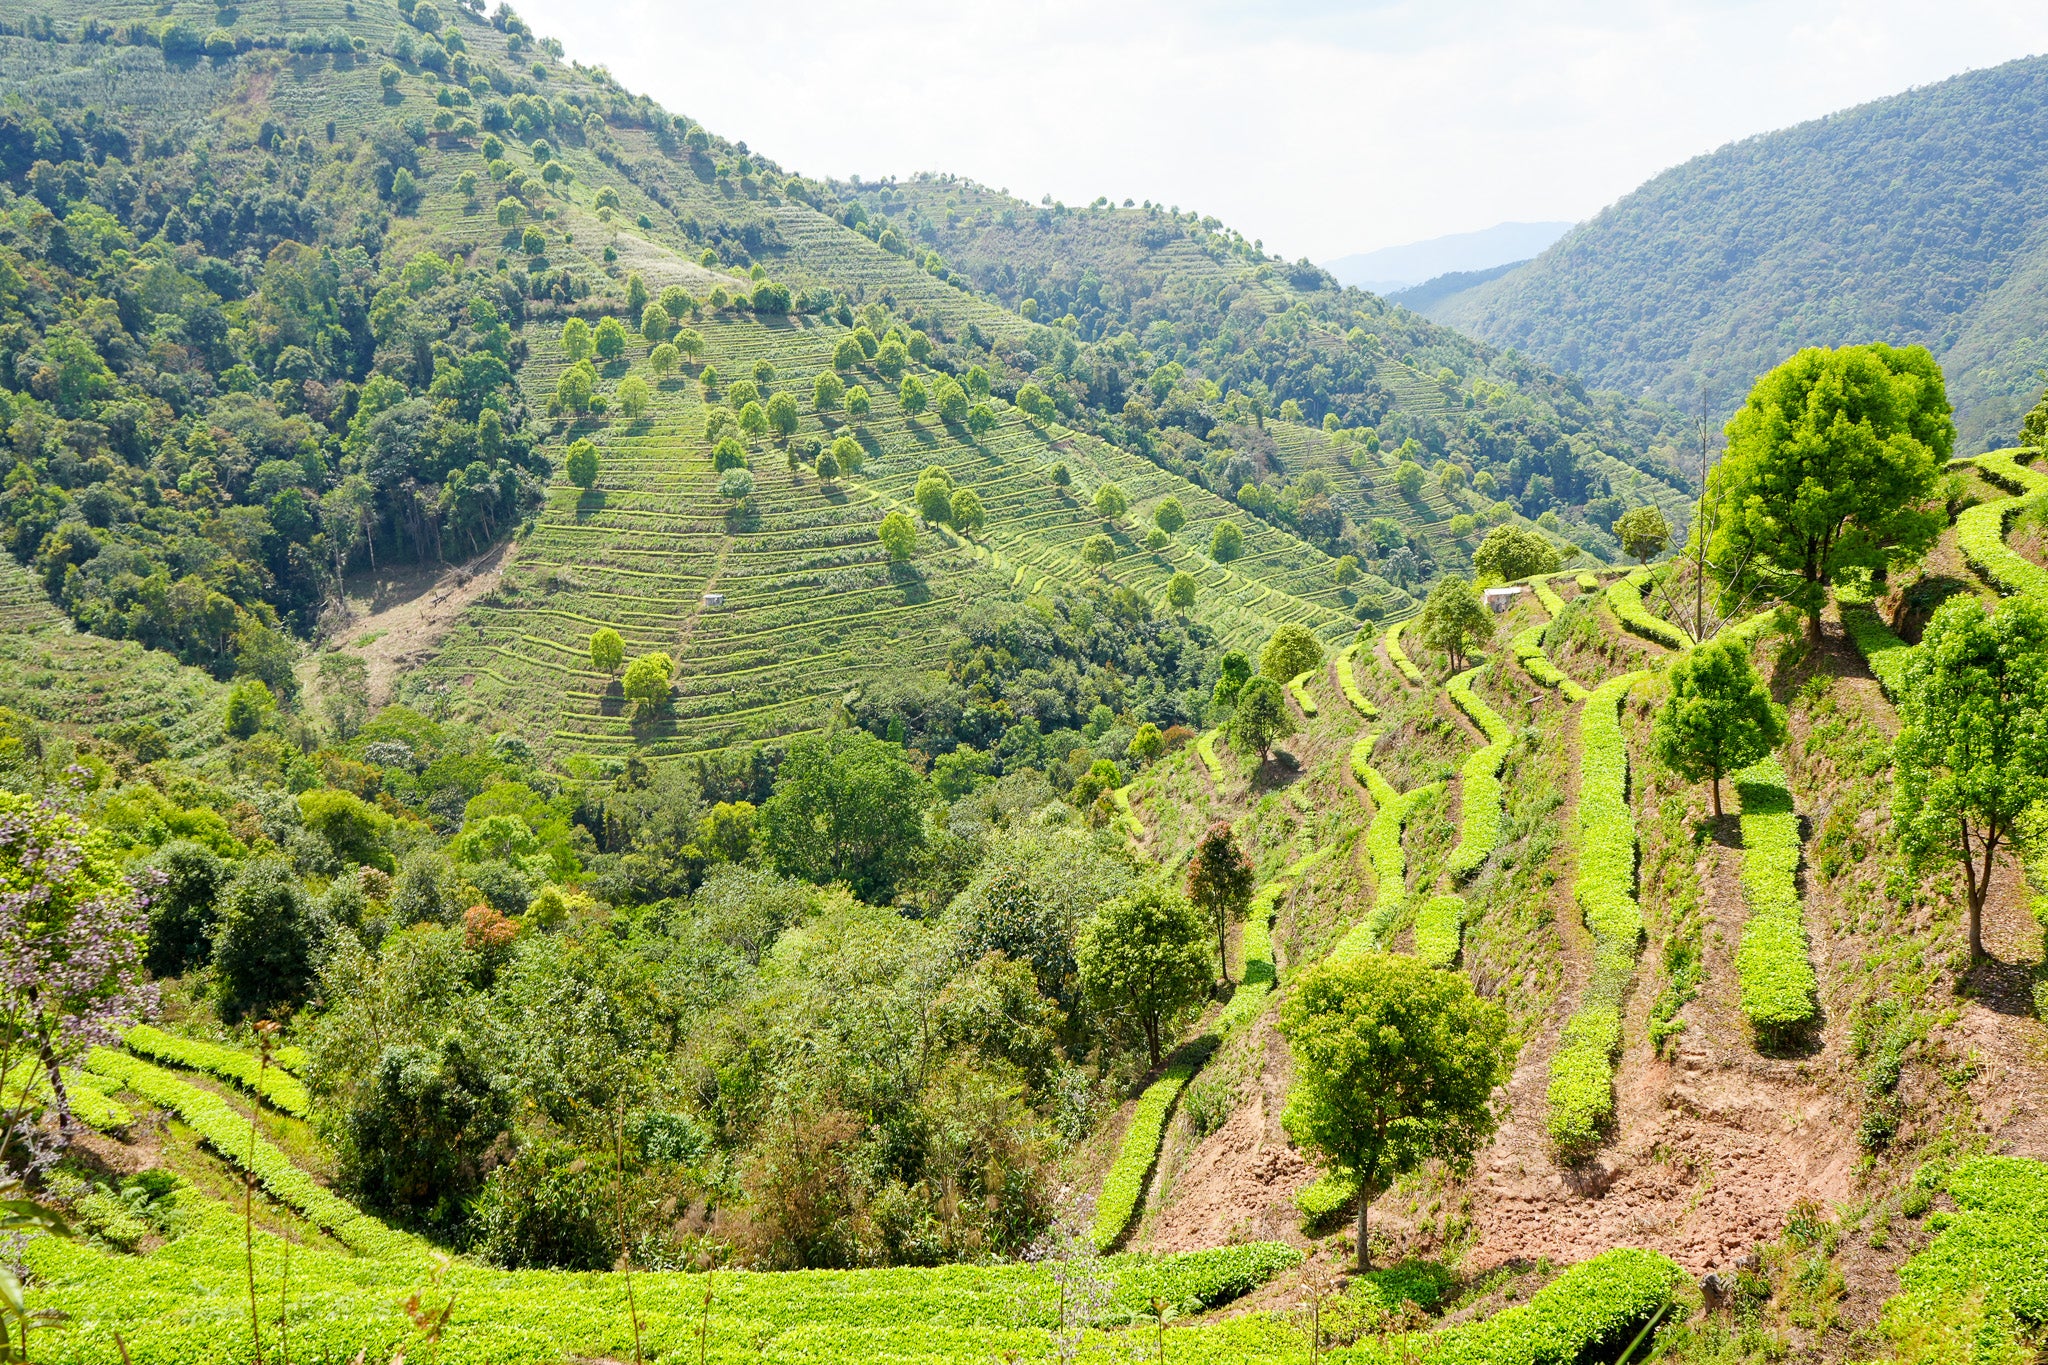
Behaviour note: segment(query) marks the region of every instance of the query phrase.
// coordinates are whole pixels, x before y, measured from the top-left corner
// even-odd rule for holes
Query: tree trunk
[[[1368,1233],[1368,1211],[1370,1199],[1369,1187],[1361,1184],[1359,1207],[1357,1221],[1357,1245],[1356,1268],[1362,1273],[1370,1269]]]
[[[1217,927],[1219,951],[1219,960],[1222,982],[1227,988],[1231,983],[1228,967],[1227,942],[1227,918],[1220,907],[1217,912]]]
[[[1152,1069],[1156,1070],[1160,1064],[1159,1027],[1157,1016],[1147,1018],[1145,1026],[1150,1064]]]
[[[1722,819],[1724,814],[1721,789],[1721,775],[1718,770],[1713,774],[1712,785],[1714,812],[1716,820]]]

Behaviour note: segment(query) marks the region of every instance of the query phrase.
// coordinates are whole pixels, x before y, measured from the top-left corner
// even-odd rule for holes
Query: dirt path
[[[356,577],[344,586],[345,615],[328,632],[340,651],[359,655],[368,665],[372,707],[388,703],[400,675],[427,659],[469,606],[496,587],[515,546],[509,541],[462,566],[405,567]],[[300,667],[301,683],[311,686],[317,674],[317,656],[310,656]]]

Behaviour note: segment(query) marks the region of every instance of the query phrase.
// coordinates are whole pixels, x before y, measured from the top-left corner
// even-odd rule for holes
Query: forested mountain
[[[0,13],[0,1129],[0,1356],[78,1365],[304,1361],[1209,1361],[1638,1359],[1869,1360],[1895,1338],[2014,1354],[2039,1326],[2040,1168],[1984,1152],[2042,1156],[2036,928],[2012,865],[1989,903],[1935,852],[1918,872],[1894,821],[1990,784],[1932,782],[1929,713],[2021,727],[2048,704],[2048,585],[2032,452],[1943,470],[1952,434],[1925,354],[1871,347],[1786,366],[1727,461],[1710,596],[1662,556],[1690,499],[1670,464],[1680,420],[1277,261],[1215,222],[1155,208],[1026,206],[952,179],[850,187],[807,178],[574,62],[507,8],[422,0],[55,0],[31,17]],[[1852,377],[1886,423],[1884,478],[1809,396]],[[1926,660],[2018,659],[2019,708],[1968,677],[1944,681],[1968,708],[1927,704]],[[1854,526],[1814,554],[1785,506],[1796,456]]]
[[[1030,205],[955,176],[920,176],[908,181],[849,186],[864,215],[924,251],[926,268],[964,277],[987,296],[1117,354],[1136,354],[1138,375],[1120,379],[1099,396],[1113,412],[1121,401],[1122,436],[1163,453],[1169,465],[1239,487],[1231,431],[1211,441],[1213,414],[1189,411],[1188,397],[1174,393],[1178,374],[1194,375],[1242,398],[1223,407],[1225,418],[1287,413],[1334,430],[1366,430],[1389,466],[1411,457],[1426,465],[1458,464],[1467,480],[1481,475],[1486,504],[1504,500],[1528,519],[1552,513],[1552,525],[1607,557],[1615,552],[1607,533],[1623,501],[1658,501],[1682,509],[1674,454],[1685,428],[1672,412],[1586,392],[1575,379],[1428,322],[1361,291],[1338,288],[1328,274],[1310,263],[1276,261],[1217,220],[1152,204]],[[1284,466],[1273,471],[1282,494],[1289,479]]]
[[[1528,266],[1429,306],[1433,318],[1580,373],[1589,385],[1645,395],[1726,415],[1739,404],[1752,379],[1796,347],[1875,339],[1930,347],[1947,372],[1963,451],[2010,444],[2048,362],[2048,240],[2040,229],[2048,210],[2048,58],[2029,58],[1965,75],[1722,148],[1659,175],[1565,237]]]

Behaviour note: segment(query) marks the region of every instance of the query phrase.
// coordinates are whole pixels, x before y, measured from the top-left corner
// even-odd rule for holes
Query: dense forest
[[[2044,358],[2040,247],[2034,227],[2047,209],[2048,60],[2030,58],[1957,77],[1728,146],[1658,175],[1571,233],[1529,265],[1427,306],[1431,317],[1577,372],[1587,383],[1728,415],[1752,378],[1793,347],[1873,338],[1929,346],[1947,370],[1964,448],[1974,452],[2011,443],[2036,391]]]

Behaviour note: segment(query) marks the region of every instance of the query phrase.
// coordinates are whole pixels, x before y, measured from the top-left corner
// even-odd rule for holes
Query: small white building
[[[707,608],[718,608],[723,606],[725,601],[724,594],[715,592],[708,592],[702,595],[703,605]]]
[[[1487,607],[1496,614],[1502,613],[1511,608],[1525,589],[1520,586],[1502,586],[1483,589],[1483,599]]]

